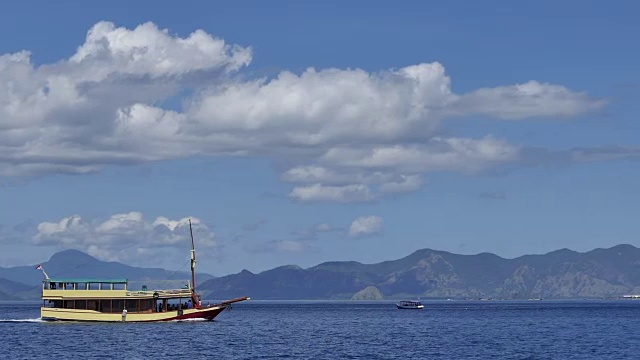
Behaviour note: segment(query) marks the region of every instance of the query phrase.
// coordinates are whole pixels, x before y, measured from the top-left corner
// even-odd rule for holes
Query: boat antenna
[[[46,280],[49,280],[50,279],[48,275],[44,269],[41,264],[38,264],[36,268],[36,269],[41,270],[44,275]]]
[[[195,279],[195,266],[196,262],[195,249],[193,234],[192,228],[191,219],[189,219],[190,232],[191,238],[191,277],[192,277],[191,281],[192,299],[194,303],[194,308],[197,304],[196,299],[195,288],[196,284]]]

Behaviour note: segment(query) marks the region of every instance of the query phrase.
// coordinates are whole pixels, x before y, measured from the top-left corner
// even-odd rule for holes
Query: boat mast
[[[195,249],[193,234],[191,220],[189,219],[190,232],[191,238],[191,277],[192,277],[191,281],[192,299],[193,297],[194,307],[195,307],[197,303],[196,300],[195,285],[196,287],[195,278],[195,266],[196,262]]]
[[[44,275],[46,280],[49,280],[49,276],[48,275],[40,263],[39,265],[37,265],[36,269],[37,269],[41,270]]]

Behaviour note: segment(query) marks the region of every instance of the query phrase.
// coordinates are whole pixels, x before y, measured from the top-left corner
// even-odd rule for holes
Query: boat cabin
[[[173,311],[198,307],[192,304],[192,291],[188,286],[182,289],[154,290],[149,291],[145,285],[140,291],[130,291],[127,279],[82,279],[52,278],[43,281],[43,307],[63,309],[90,310],[105,313],[120,313],[126,309],[128,313],[149,313]]]
[[[419,306],[423,304],[419,301],[399,301],[400,305],[407,306]]]
[[[58,278],[56,279],[47,279],[43,281],[43,290],[127,290],[128,286],[128,279],[78,279]]]
[[[193,319],[212,320],[225,309],[229,308],[232,303],[248,300],[248,297],[237,298],[216,304],[203,307],[201,303],[201,296],[195,292],[195,266],[196,262],[195,249],[191,220],[189,220],[189,229],[191,236],[191,250],[190,254],[191,278],[183,288],[177,289],[149,290],[144,284],[140,291],[133,291],[129,288],[128,279],[50,278],[40,263],[35,269],[41,270],[44,276],[42,291],[41,319],[47,321],[88,321],[111,322],[142,322]]]
[[[396,304],[398,309],[420,309],[424,308],[424,305],[419,301],[404,300],[400,301]]]

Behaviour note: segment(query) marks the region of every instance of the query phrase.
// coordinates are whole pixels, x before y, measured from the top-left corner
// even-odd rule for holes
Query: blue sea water
[[[422,310],[397,310],[392,302],[354,302],[294,301],[268,302],[253,300],[233,306],[233,310],[223,312],[213,321],[194,321],[159,323],[49,323],[39,321],[39,303],[0,302],[0,333],[2,340],[0,359],[191,359],[195,358],[236,359],[274,359],[278,358],[301,359],[637,359],[640,352],[640,301],[424,301],[426,307]]]

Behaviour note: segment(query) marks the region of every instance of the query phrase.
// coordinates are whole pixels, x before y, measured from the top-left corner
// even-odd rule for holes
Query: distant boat
[[[424,305],[419,301],[415,301],[403,300],[404,301],[399,301],[396,305],[398,309],[423,309]]]
[[[190,220],[189,222],[191,235],[191,281],[182,289],[147,290],[145,285],[141,291],[130,291],[127,279],[88,279],[50,278],[40,264],[36,267],[44,273],[42,296],[41,319],[45,321],[62,321],[135,322],[148,322],[193,319],[212,320],[225,309],[230,308],[232,303],[248,300],[248,296],[225,301],[220,303],[206,306],[201,303],[201,297],[195,290],[195,250]]]

